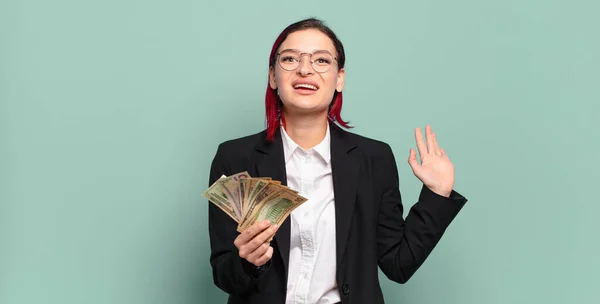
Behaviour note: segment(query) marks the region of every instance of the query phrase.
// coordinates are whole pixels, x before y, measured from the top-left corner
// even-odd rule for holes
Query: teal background
[[[413,128],[430,123],[456,167],[456,189],[470,200],[424,265],[405,286],[381,278],[387,303],[599,303],[600,243],[598,217],[600,126],[598,121],[600,49],[598,1],[340,1],[145,1],[5,0],[0,3],[0,304],[69,303],[225,303],[226,295],[212,284],[207,229],[207,201],[200,196],[208,184],[208,170],[218,142],[260,131],[264,125],[263,105],[269,51],[275,38],[286,25],[309,15],[323,18],[338,34],[347,49],[347,73],[343,117],[356,126],[352,131],[388,142],[395,152],[406,210],[416,201],[420,185],[406,162],[410,147],[415,147]]]

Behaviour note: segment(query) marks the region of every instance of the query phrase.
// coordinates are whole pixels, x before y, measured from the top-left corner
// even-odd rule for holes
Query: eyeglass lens
[[[291,50],[287,50],[280,53],[279,59],[279,63],[281,67],[285,70],[291,71],[297,69],[304,55],[310,56],[310,59],[312,62],[313,69],[317,72],[321,73],[325,72],[329,70],[333,63],[333,59],[332,55],[327,52],[316,52],[311,55],[306,53],[302,54],[296,51]]]

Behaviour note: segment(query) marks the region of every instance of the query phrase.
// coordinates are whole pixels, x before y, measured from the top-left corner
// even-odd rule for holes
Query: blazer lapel
[[[279,180],[282,184],[287,186],[287,179],[281,134],[279,129],[278,129],[272,142],[267,142],[265,139],[257,145],[256,149],[259,153],[256,161],[256,177],[270,177],[274,180]],[[286,276],[287,277],[288,264],[290,247],[290,232],[291,228],[289,215],[278,229],[274,239],[275,239],[283,260]]]
[[[345,252],[355,203],[356,193],[358,187],[359,165],[355,159],[349,154],[356,146],[351,140],[346,132],[332,122],[331,125],[331,161],[335,202],[336,238],[336,260],[338,265],[340,264]]]

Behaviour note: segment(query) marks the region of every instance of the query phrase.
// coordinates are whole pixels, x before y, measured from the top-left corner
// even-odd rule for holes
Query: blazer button
[[[342,293],[345,295],[349,294],[350,291],[349,286],[348,284],[343,284],[342,289]]]

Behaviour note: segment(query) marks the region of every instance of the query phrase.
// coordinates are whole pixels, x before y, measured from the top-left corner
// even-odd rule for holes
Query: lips
[[[292,85],[295,90],[306,90],[317,91],[319,88],[318,84],[312,81],[304,80],[300,80],[293,82]]]

